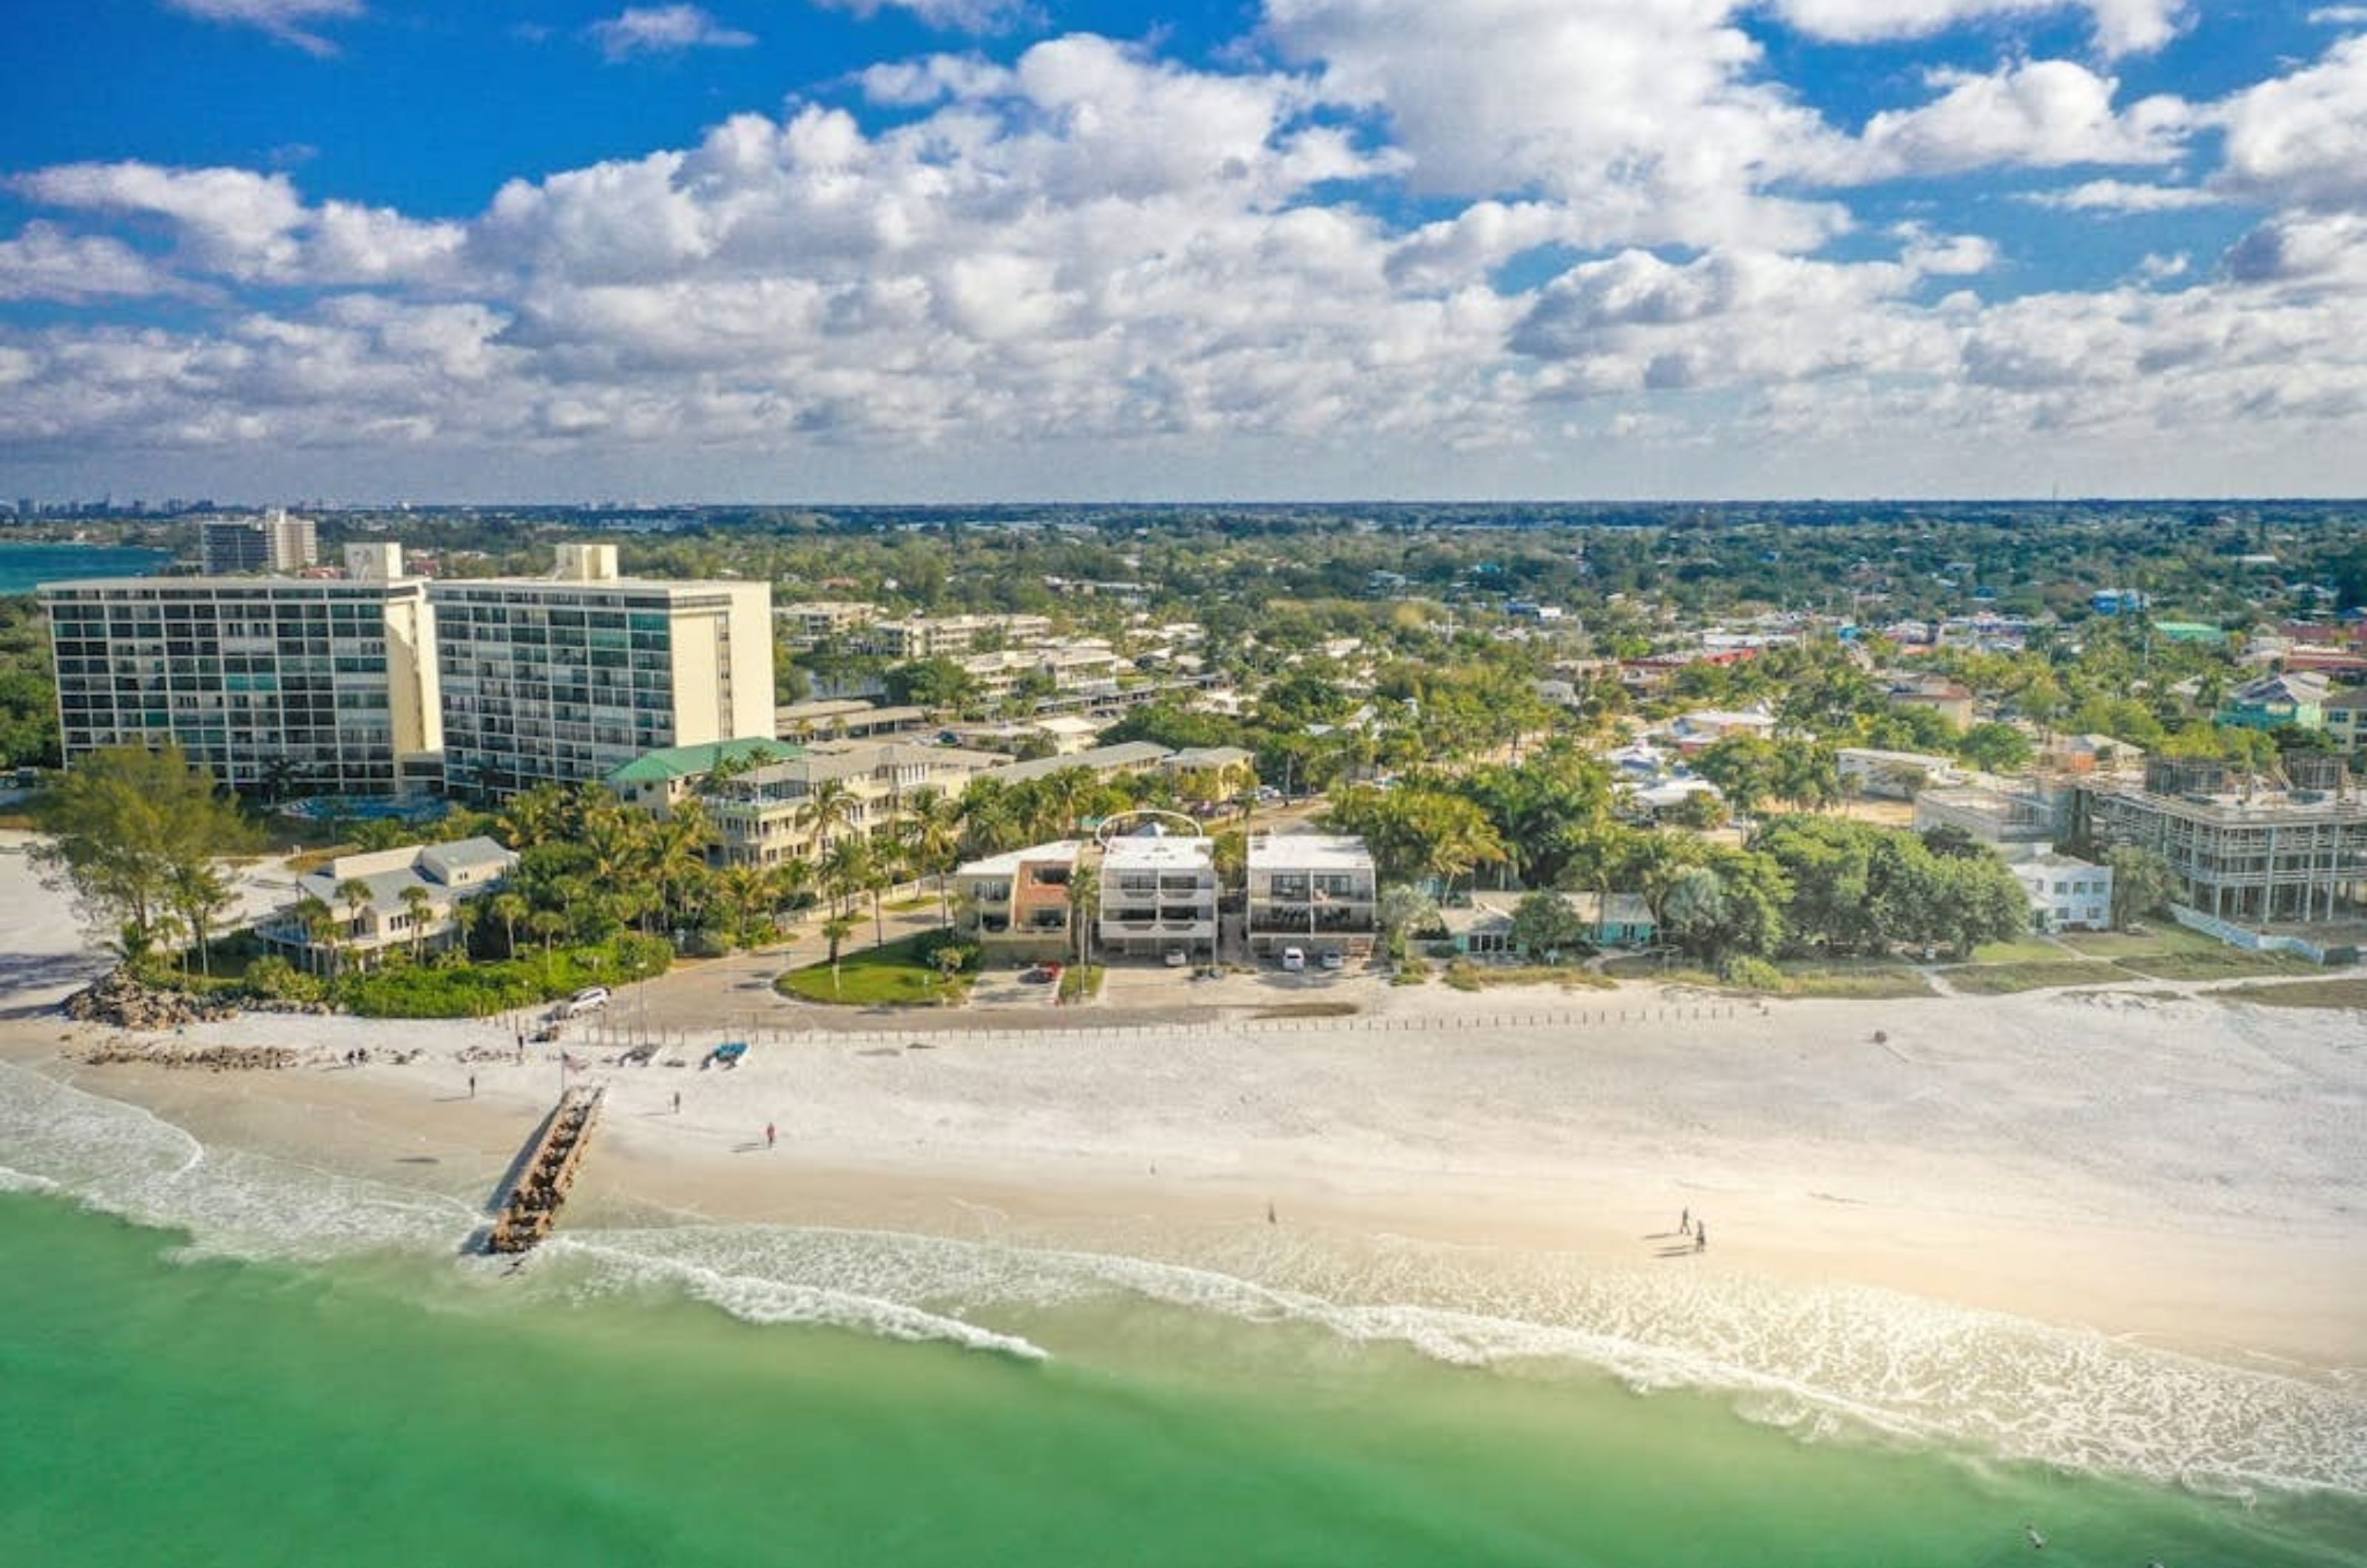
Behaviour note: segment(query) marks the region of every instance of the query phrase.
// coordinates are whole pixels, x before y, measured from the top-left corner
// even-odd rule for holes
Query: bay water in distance
[[[41,583],[93,578],[149,576],[161,571],[173,558],[169,551],[144,547],[42,542],[0,542],[0,595],[33,592]]]
[[[38,1568],[198,1565],[850,1564],[884,1568],[1339,1565],[1342,1568],[1979,1565],[2033,1562],[2026,1524],[2046,1535],[2045,1564],[2322,1568],[2367,1562],[2356,1399],[2302,1392],[2236,1472],[2327,1476],[2325,1483],[2233,1485],[2078,1459],[2138,1419],[2044,1409],[2122,1375],[2051,1365],[2020,1378],[2013,1353],[1962,1378],[2005,1433],[2032,1416],[2082,1435],[2048,1463],[1932,1429],[1767,1418],[1765,1383],[1650,1381],[1564,1334],[1486,1360],[1441,1350],[1439,1332],[1498,1337],[1523,1325],[1468,1308],[1422,1310],[1418,1331],[1357,1335],[1296,1290],[1138,1258],[989,1247],[882,1233],[698,1224],[618,1228],[586,1213],[514,1276],[502,1260],[458,1257],[482,1194],[305,1168],[203,1142],[143,1111],[0,1063],[0,1563]],[[2182,1371],[2177,1402],[2279,1410],[2280,1385]],[[1913,1347],[1870,1322],[1817,1357],[1911,1362]]]

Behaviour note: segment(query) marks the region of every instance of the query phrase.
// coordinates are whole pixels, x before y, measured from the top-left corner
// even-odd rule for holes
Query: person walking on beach
[[[1681,1216],[1680,1228],[1680,1235],[1690,1235],[1692,1230],[1692,1224],[1689,1206],[1683,1210]]]
[[[468,1078],[468,1091],[470,1099],[475,1098],[477,1089],[477,1080],[475,1075],[471,1074]]]
[[[679,1091],[674,1091],[672,1100],[672,1106],[673,1113],[678,1115],[680,1111],[680,1096]]]
[[[1266,1215],[1267,1221],[1270,1225],[1278,1224],[1278,1218],[1274,1205],[1270,1201],[1266,1207]]]
[[[1706,1250],[1706,1227],[1704,1223],[1696,1225],[1694,1231],[1694,1250],[1698,1253]]]
[[[775,1147],[776,1139],[776,1129],[774,1123],[768,1122],[764,1130],[765,1142],[768,1149]]]

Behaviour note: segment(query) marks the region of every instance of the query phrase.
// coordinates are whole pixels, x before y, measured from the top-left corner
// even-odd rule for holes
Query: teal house
[[[2290,671],[2261,677],[2238,689],[2213,716],[2218,724],[2260,730],[2271,730],[2289,727],[2316,730],[2325,728],[2324,705],[2331,692],[2326,676],[2310,671]]]

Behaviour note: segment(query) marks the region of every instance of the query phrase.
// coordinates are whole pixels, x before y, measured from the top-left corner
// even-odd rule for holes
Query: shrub
[[[283,956],[270,954],[255,959],[247,968],[244,983],[249,993],[260,998],[310,1003],[327,999],[330,986],[323,977],[299,969]]]
[[[416,966],[399,960],[369,972],[345,976],[336,982],[335,995],[346,1009],[361,1016],[427,1018],[479,1017],[565,997],[586,986],[623,984],[663,973],[672,964],[673,949],[666,939],[629,933],[597,944],[449,969]]]
[[[1721,969],[1721,978],[1728,985],[1746,989],[1778,992],[1787,989],[1789,983],[1782,971],[1766,960],[1747,956],[1736,956],[1727,960]]]

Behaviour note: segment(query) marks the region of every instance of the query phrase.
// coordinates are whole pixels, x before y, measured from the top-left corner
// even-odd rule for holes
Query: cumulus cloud
[[[136,297],[183,291],[184,286],[137,251],[112,237],[72,235],[49,223],[33,222],[13,240],[0,241],[0,299],[80,302],[111,296]]]
[[[2317,208],[2355,207],[2367,202],[2367,35],[2338,40],[2319,62],[2245,90],[2220,106],[2219,117],[2225,130],[2225,167],[2218,183],[2236,194]]]
[[[1930,80],[1943,91],[1933,101],[1915,108],[1877,113],[1867,124],[1854,151],[1863,174],[1873,176],[1951,173],[1990,165],[2160,164],[2178,158],[2193,115],[2176,98],[2155,96],[2117,112],[2112,106],[2119,84],[2071,62],[2053,60],[2004,65],[1989,74],[1936,72]]]
[[[1320,65],[1326,94],[1373,109],[1408,156],[1412,186],[1425,195],[1466,197],[1546,197],[1569,206],[1574,231],[1596,244],[1744,243],[1789,249],[1813,248],[1847,223],[1838,207],[1767,195],[1765,186],[1838,158],[1840,137],[1783,88],[1754,80],[1760,47],[1734,22],[1730,0],[1476,0],[1448,7],[1425,0],[1267,0],[1266,30],[1287,58]]]
[[[2089,13],[2099,47],[2110,54],[2155,51],[2177,36],[2190,9],[2184,0],[1774,0],[1774,8],[1788,23],[1812,35],[1839,41],[1857,43],[1922,38],[1976,20],[2082,9]]]
[[[464,233],[459,224],[421,222],[390,210],[334,202],[317,209],[306,207],[289,176],[232,168],[176,169],[135,162],[56,165],[15,177],[7,183],[18,195],[46,207],[118,214],[159,223],[176,242],[177,259],[191,270],[251,281],[314,284],[428,278],[459,254]]]
[[[2123,102],[2112,77],[2057,61],[1946,76],[1852,137],[1770,83],[1729,0],[1470,0],[1450,22],[1413,0],[1274,0],[1267,62],[1195,70],[1142,45],[1072,34],[995,60],[949,53],[873,68],[852,84],[883,117],[813,103],[727,118],[693,144],[513,181],[461,224],[308,196],[285,174],[93,163],[33,171],[9,182],[43,217],[0,244],[0,295],[80,303],[74,319],[0,329],[0,439],[22,452],[109,451],[484,454],[481,474],[543,454],[565,475],[591,463],[846,463],[890,490],[920,464],[1067,448],[1119,468],[1138,454],[1348,453],[1352,478],[1400,453],[1495,452],[1512,477],[1594,471],[1520,468],[1574,449],[1746,452],[1770,486],[1818,454],[1955,452],[1960,475],[1995,474],[1995,451],[2050,440],[2141,453],[2224,455],[2274,440],[2352,451],[2367,412],[2367,233],[2341,202],[2350,58],[2342,50],[2215,106]],[[2067,212],[2158,210],[2211,200],[2260,202],[2263,220],[2214,265],[2124,265],[2119,287],[1999,298],[2027,276],[1958,210],[1819,249],[1852,219],[1819,194],[1907,173],[2177,164],[2202,186],[2098,179],[2023,197]],[[104,301],[172,286],[206,291],[176,330],[108,323]],[[2044,224],[2025,210],[2013,239],[2018,265]],[[1419,223],[1391,220],[1407,191],[1428,205]],[[2225,127],[2227,170],[2184,170],[2214,152]]]
[[[164,0],[171,8],[217,23],[251,26],[318,56],[335,53],[334,44],[308,28],[314,21],[357,17],[364,13],[363,0]]]
[[[707,11],[694,5],[682,4],[647,7],[629,7],[616,17],[593,23],[586,30],[608,61],[617,62],[644,53],[674,53],[696,48],[745,48],[756,42],[754,35],[723,26]]]

